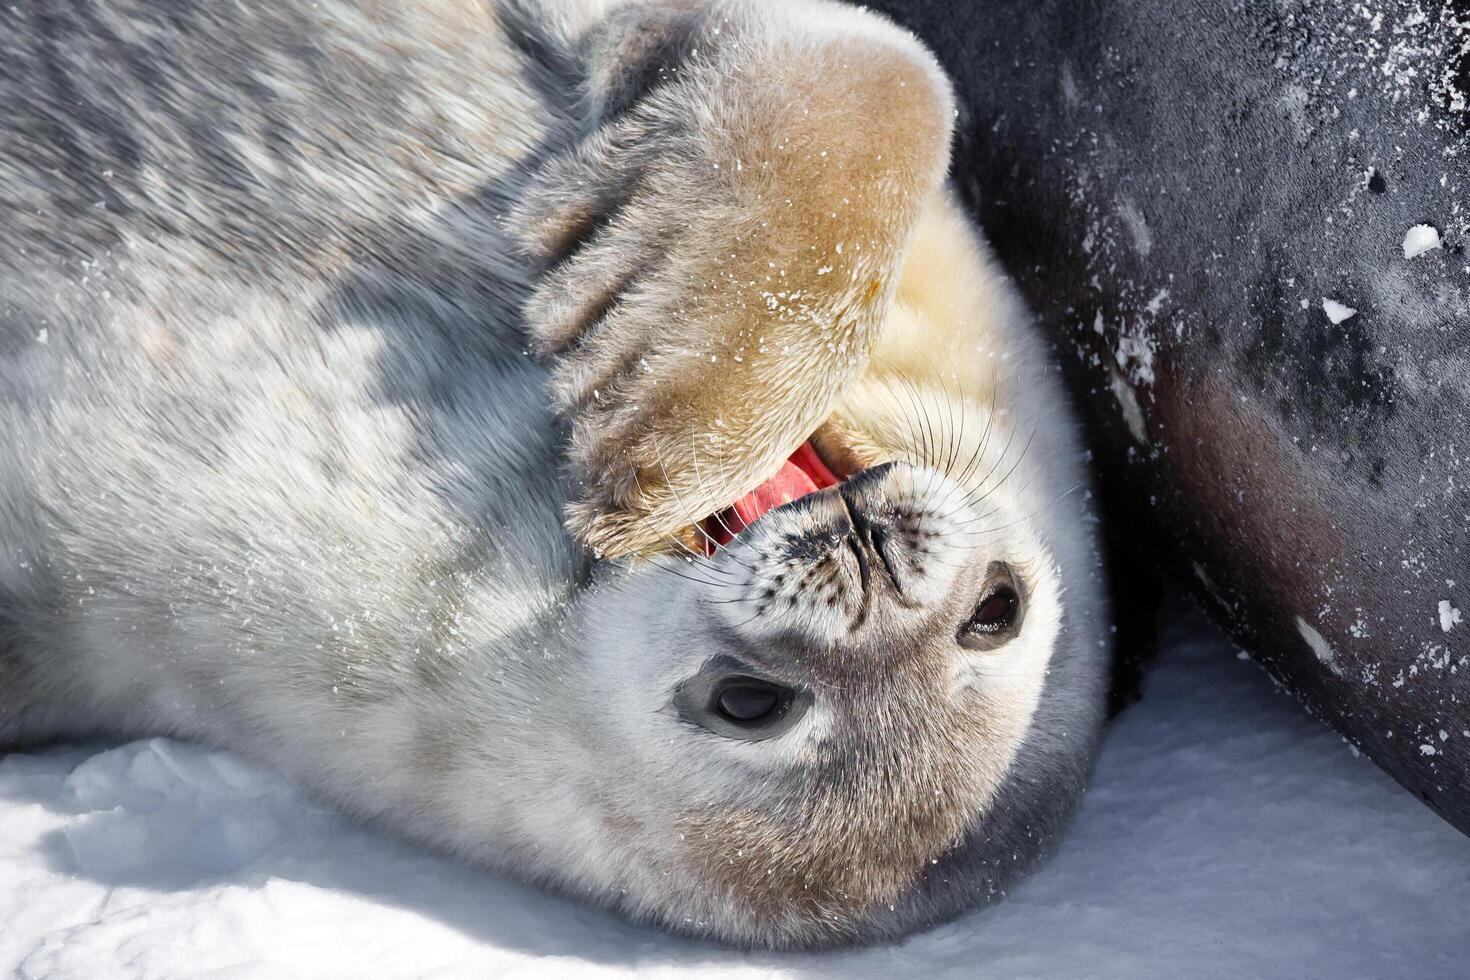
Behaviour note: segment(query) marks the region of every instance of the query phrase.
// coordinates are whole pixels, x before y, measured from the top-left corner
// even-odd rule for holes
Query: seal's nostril
[[[858,566],[861,592],[865,595],[869,592],[871,579],[870,564],[866,553],[867,549],[856,530],[846,538],[846,543],[855,556]]]
[[[902,596],[904,590],[895,568],[887,552],[886,546],[889,539],[888,531],[885,527],[869,523],[868,537],[874,553],[878,558],[896,591]]]
[[[840,491],[840,497],[847,512],[851,529],[848,541],[858,559],[863,590],[866,595],[870,582],[870,573],[868,561],[868,552],[876,557],[886,573],[888,579],[900,595],[903,591],[898,576],[885,548],[888,538],[888,528],[870,520],[849,493],[848,487],[844,486]]]

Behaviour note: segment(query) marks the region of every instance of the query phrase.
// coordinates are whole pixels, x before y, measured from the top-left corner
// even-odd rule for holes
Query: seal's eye
[[[993,650],[1019,633],[1023,611],[1022,593],[1017,579],[1008,567],[1001,563],[991,565],[989,578],[969,618],[959,629],[957,639],[961,646],[974,650]]]
[[[708,671],[684,681],[675,692],[674,705],[682,719],[723,737],[751,741],[775,737],[789,730],[802,715],[813,700],[809,693],[746,672],[732,673]]]
[[[728,720],[742,724],[757,723],[779,708],[782,700],[782,690],[771,685],[739,682],[720,689],[716,701],[717,710]]]
[[[995,588],[982,598],[969,622],[969,629],[984,633],[995,633],[1009,626],[1019,605],[1019,600],[1014,591],[1008,586],[1003,585]]]
[[[788,729],[793,721],[792,710],[798,701],[797,691],[763,679],[737,675],[721,679],[712,684],[706,718],[700,723],[710,730],[731,737],[751,739],[769,738]]]

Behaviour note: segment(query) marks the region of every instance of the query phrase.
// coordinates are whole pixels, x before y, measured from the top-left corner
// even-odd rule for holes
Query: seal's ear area
[[[861,374],[891,300],[905,249],[921,207],[936,192],[946,170],[953,109],[948,83],[927,51],[912,37],[881,18],[836,3],[731,0],[710,4],[642,4],[622,9],[585,39],[590,104],[603,114],[584,137],[533,176],[511,222],[540,277],[524,311],[533,346],[553,367],[552,403],[571,429],[571,461],[586,490],[570,511],[571,527],[587,543],[613,555],[651,548],[754,488],[821,423],[847,385]]]

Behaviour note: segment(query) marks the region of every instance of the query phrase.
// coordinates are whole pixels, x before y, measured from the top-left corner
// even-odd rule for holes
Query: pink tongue
[[[737,501],[729,508],[706,521],[707,532],[719,546],[723,546],[769,511],[815,491],[840,482],[821,460],[809,443],[803,443],[783,465],[777,474]]]

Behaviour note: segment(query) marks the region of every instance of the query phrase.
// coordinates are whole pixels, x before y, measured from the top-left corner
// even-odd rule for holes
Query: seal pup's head
[[[844,396],[833,416],[769,479],[656,559],[606,567],[572,619],[583,750],[568,773],[581,807],[557,826],[577,867],[568,877],[631,915],[742,945],[811,946],[895,936],[992,899],[1047,850],[1083,788],[1100,722],[1107,630],[1081,461],[1062,393],[1031,338],[1026,319],[952,201],[939,194],[920,226],[896,305],[866,375]]]
[[[587,44],[597,121],[586,138],[537,174],[513,222],[541,279],[525,310],[536,351],[552,361],[551,405],[567,425],[570,468],[582,485],[567,510],[572,536],[603,557],[566,620],[566,657],[555,656],[556,693],[539,698],[541,757],[558,771],[515,816],[517,869],[677,930],[747,946],[807,947],[896,936],[994,898],[1047,849],[1081,792],[1100,725],[1107,634],[1081,456],[1065,397],[1027,317],[943,183],[955,107],[943,72],[917,40],[874,15],[837,4],[628,4]]]

